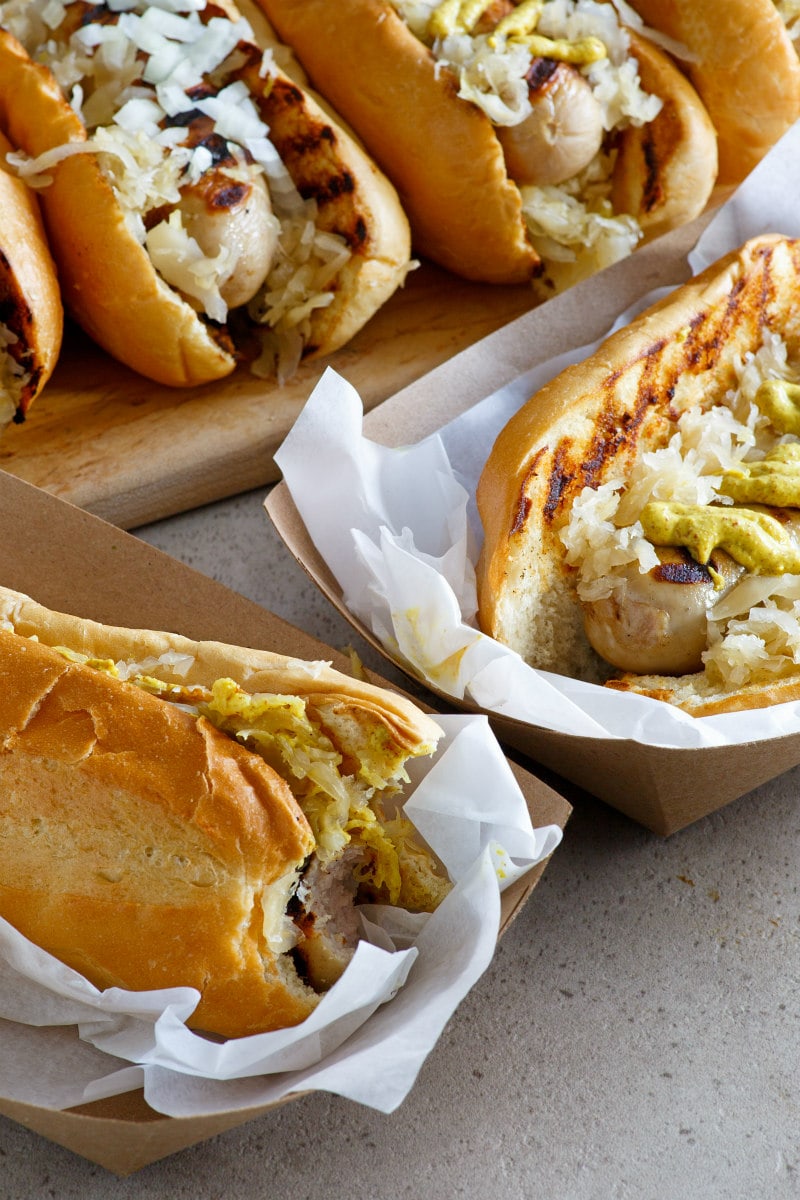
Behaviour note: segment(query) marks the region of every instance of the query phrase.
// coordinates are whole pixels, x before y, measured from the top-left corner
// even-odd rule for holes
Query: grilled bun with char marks
[[[180,387],[204,384],[231,374],[239,361],[254,363],[257,374],[289,376],[299,360],[329,354],[349,340],[404,281],[410,263],[410,230],[394,189],[348,132],[254,43],[236,8],[229,4],[173,14],[143,3],[126,13],[71,0],[57,29],[45,29],[34,2],[27,6],[8,0],[0,5],[0,112],[15,144],[33,160],[23,167],[37,184],[67,308],[88,333],[113,356],[157,382]],[[172,39],[169,21],[182,23],[193,36],[214,23],[222,60],[208,67],[198,56],[194,74],[186,74],[194,42],[188,41],[169,76],[158,53],[142,49],[153,36],[164,54],[183,43]],[[115,35],[131,62],[111,88],[97,65],[107,37]],[[84,71],[77,82],[86,93],[83,105],[70,106],[75,53]],[[135,86],[148,95],[130,95],[129,76],[141,72]],[[151,161],[155,146],[162,164]]]
[[[42,223],[37,200],[29,188],[14,176],[6,164],[6,155],[12,151],[11,143],[0,133],[0,428],[12,420],[21,421],[51,375],[59,355],[63,330],[63,311],[58,281]]]
[[[421,910],[434,908],[450,887],[444,872],[393,808],[408,758],[434,752],[439,726],[404,698],[339,674],[324,663],[303,663],[273,654],[155,632],[108,627],[43,608],[22,594],[0,588],[0,914],[29,938],[103,988],[148,989],[191,985],[202,997],[188,1024],[221,1036],[235,1037],[296,1024],[308,1015],[346,967],[358,937],[354,898],[367,897]]]
[[[800,696],[800,677],[792,647],[800,629],[800,320],[796,302],[800,273],[800,242],[767,234],[747,243],[650,308],[607,340],[585,361],[569,367],[528,400],[500,433],[482,472],[476,497],[486,536],[478,570],[480,626],[535,667],[667,700],[697,715],[765,705]]]
[[[741,181],[800,116],[800,62],[784,23],[773,0],[727,0],[723,8],[712,0],[630,0],[632,6],[647,23],[665,32],[688,51],[684,69],[710,115],[718,135],[720,185],[735,185]]]

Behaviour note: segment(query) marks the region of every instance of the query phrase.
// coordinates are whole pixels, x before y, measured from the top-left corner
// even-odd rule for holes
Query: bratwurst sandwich
[[[328,354],[348,341],[404,280],[410,261],[409,229],[393,188],[349,134],[277,65],[278,44],[258,46],[251,26],[228,1],[219,6],[200,0],[124,0],[95,4],[79,0],[53,5],[44,0],[1,0],[0,5],[0,119],[25,157],[13,159],[22,176],[38,190],[67,309],[92,337],[111,354],[145,376],[171,386],[193,386],[225,377],[243,360],[259,375],[289,377],[301,358]]]
[[[58,359],[63,333],[63,313],[59,286],[35,195],[12,173],[4,160],[13,147],[0,132],[0,429],[11,420],[20,422],[49,379]]]
[[[190,1026],[232,1038],[297,1024],[309,1015],[346,968],[360,936],[354,902],[369,899],[418,911],[432,911],[450,888],[446,874],[399,808],[407,760],[433,753],[442,732],[434,721],[404,698],[337,673],[329,665],[163,633],[106,626],[46,609],[18,592],[0,591],[0,917],[101,988],[148,989],[190,985],[200,992]]]
[[[566,369],[527,401],[501,432],[482,471],[477,500],[486,535],[478,573],[481,624],[484,631],[518,651],[531,666],[662,699],[698,715],[764,706],[800,697],[800,249],[800,241],[766,234],[719,261],[616,333],[586,360]]]
[[[533,279],[544,297],[627,255],[640,242],[693,218],[705,208],[716,178],[717,153],[714,127],[693,86],[668,55],[644,32],[630,29],[612,4],[581,0],[341,0],[257,0],[284,41],[294,49],[315,86],[349,122],[397,188],[410,219],[416,251],[458,274],[490,283],[522,283]]]

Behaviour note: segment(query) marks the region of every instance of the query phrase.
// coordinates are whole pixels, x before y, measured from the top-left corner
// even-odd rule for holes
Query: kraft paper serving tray
[[[528,369],[575,346],[589,343],[605,334],[619,312],[655,287],[678,285],[691,275],[686,256],[711,218],[707,216],[641,250],[636,255],[507,325],[392,397],[364,419],[365,436],[388,447],[417,443]],[[617,740],[569,735],[489,713],[490,720],[500,740],[614,807],[661,836],[669,835],[727,804],[800,762],[800,733],[734,745],[689,749],[651,746],[624,739]],[[285,484],[273,488],[265,503],[270,517],[290,550],[331,602],[373,646],[398,667],[404,668],[344,606],[341,590],[309,537]],[[466,711],[476,711],[474,705],[448,701]],[[434,694],[445,695],[428,681],[424,681]]]
[[[276,650],[291,656],[331,660],[340,670],[349,670],[349,659],[293,627],[252,602],[115,527],[0,470],[0,579],[4,585],[30,594],[46,605],[109,623],[175,630],[197,639],[209,638]],[[257,1116],[273,1105],[192,1118],[167,1118],[148,1107],[139,1091],[65,1111],[23,1103],[0,1096],[0,1113],[121,1175]],[[511,763],[535,825],[556,824],[563,828],[571,811],[568,802],[535,777]],[[534,889],[545,866],[541,863],[502,894],[502,929],[506,928]],[[11,1023],[0,1022],[0,1039],[8,1034],[1,1028]]]

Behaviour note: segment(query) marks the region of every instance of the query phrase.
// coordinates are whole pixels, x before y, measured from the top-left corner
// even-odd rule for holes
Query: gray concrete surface
[[[319,1092],[122,1179],[0,1118],[0,1196],[5,1200],[156,1200],[374,1200],[476,1198],[511,1200],[730,1200],[800,1195],[799,1100],[800,974],[800,773],[797,769],[664,842],[595,800],[567,791],[576,808],[565,839],[531,899],[501,943],[492,966],[454,1016],[403,1106],[389,1117]],[[251,494],[139,530],[139,535],[338,647],[354,642],[350,628],[320,597],[280,543],[261,507],[262,494]],[[360,645],[367,662],[388,671]]]

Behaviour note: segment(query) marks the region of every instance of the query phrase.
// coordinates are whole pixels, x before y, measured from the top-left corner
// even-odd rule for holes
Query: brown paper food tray
[[[108,623],[178,631],[196,639],[214,639],[276,650],[291,656],[332,660],[340,670],[349,671],[347,658],[248,600],[120,530],[0,470],[0,583],[27,593],[45,605]],[[0,1098],[0,1112],[118,1174],[126,1174],[153,1161],[248,1120],[272,1106],[195,1118],[168,1119],[148,1108],[139,1092],[62,1112]],[[563,829],[571,809],[566,800],[523,769],[511,764],[536,825],[557,824]],[[506,891],[502,903],[502,933],[525,902],[545,869],[543,863]]]
[[[607,271],[521,317],[397,394],[365,419],[365,432],[374,440],[390,446],[417,442],[531,367],[570,348],[588,343],[604,334],[618,314],[640,296],[661,285],[679,283],[691,274],[685,257],[709,219],[705,218],[660,240]],[[535,761],[585,789],[659,835],[666,836],[698,820],[800,762],[800,733],[734,746],[694,749],[673,749],[645,746],[629,740],[609,740],[560,734],[520,721],[488,714],[498,737]],[[265,506],[291,552],[335,606],[371,644],[393,662],[383,645],[345,609],[340,589],[310,539],[284,483],[271,491]]]

